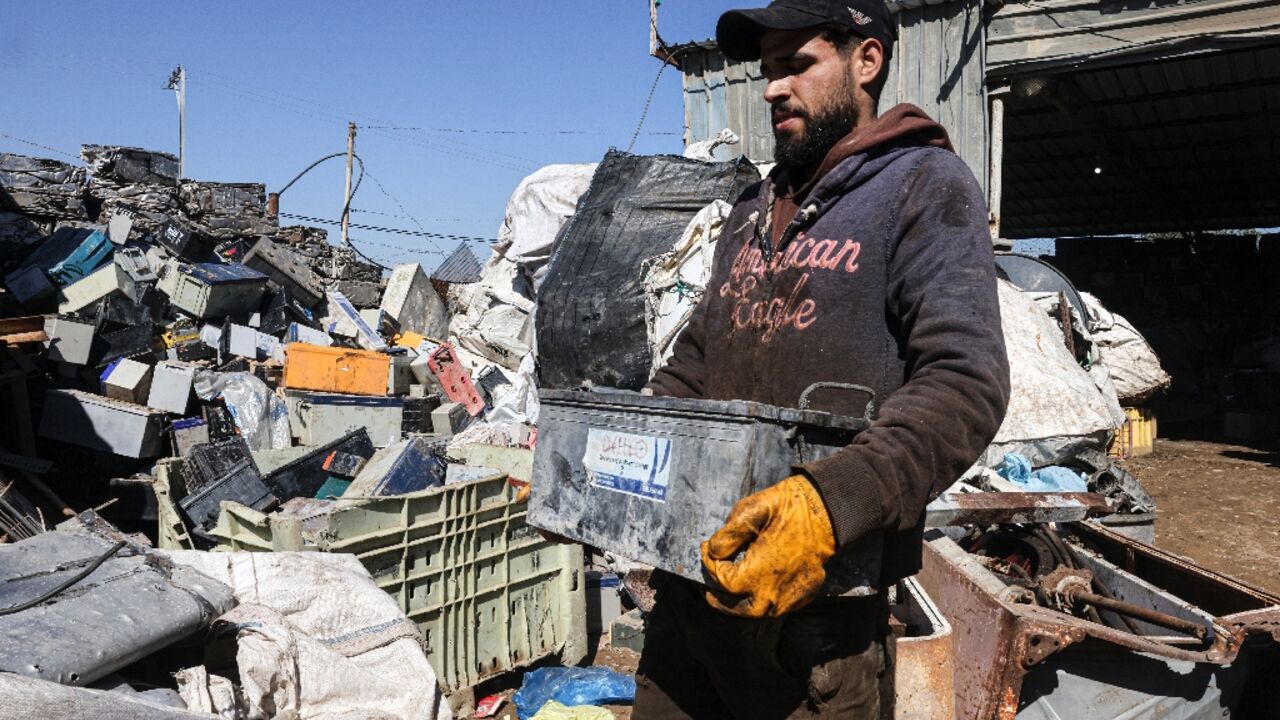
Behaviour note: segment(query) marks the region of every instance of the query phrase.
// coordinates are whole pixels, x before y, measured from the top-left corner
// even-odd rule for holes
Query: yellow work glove
[[[711,606],[728,614],[746,617],[776,617],[805,606],[818,595],[826,577],[824,565],[835,553],[834,533],[828,513],[817,490],[804,475],[794,475],[773,486],[742,499],[734,507],[725,525],[701,545],[702,560],[709,575],[731,597],[730,602],[723,602],[724,593],[708,592],[706,598]]]

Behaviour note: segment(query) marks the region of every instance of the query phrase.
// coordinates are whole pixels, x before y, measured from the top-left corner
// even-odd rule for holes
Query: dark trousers
[[[728,616],[705,604],[702,585],[656,570],[652,583],[656,592],[656,606],[648,618],[644,649],[637,673],[637,691],[632,720],[727,719],[840,718],[844,720],[878,720],[892,717],[893,646],[888,634],[888,606],[884,597],[822,599],[782,618],[755,620]]]

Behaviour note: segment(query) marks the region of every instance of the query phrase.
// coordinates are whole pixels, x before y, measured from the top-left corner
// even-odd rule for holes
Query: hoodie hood
[[[835,144],[806,183],[793,191],[785,169],[780,166],[771,173],[767,181],[771,186],[769,193],[774,196],[772,231],[773,243],[777,246],[785,230],[795,217],[800,205],[811,196],[821,206],[825,190],[843,188],[851,175],[856,175],[862,164],[827,180],[829,175],[847,159],[859,155],[870,157],[888,154],[891,150],[924,147],[933,147],[954,151],[946,129],[913,104],[903,103],[895,106],[869,124],[856,129]]]

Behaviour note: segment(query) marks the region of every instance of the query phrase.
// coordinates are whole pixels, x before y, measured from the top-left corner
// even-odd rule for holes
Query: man
[[[984,200],[971,172],[952,151],[946,132],[915,106],[901,105],[876,114],[895,33],[883,0],[776,0],[765,9],[728,11],[719,21],[716,40],[729,58],[762,62],[776,143],[776,169],[739,199],[720,239],[708,289],[668,362],[649,386],[656,394],[714,399],[744,399],[791,407],[813,382],[853,383],[874,389],[874,423],[849,446],[828,458],[796,467],[789,478],[738,503],[724,527],[703,544],[703,563],[715,588],[656,572],[657,604],[649,619],[633,718],[877,718],[892,707],[892,647],[886,640],[888,614],[885,588],[919,571],[924,507],[973,463],[998,430],[1008,401],[1009,383]],[[829,560],[882,541],[880,595],[869,597],[828,597],[821,592]],[[815,407],[860,416],[866,395],[827,391]]]

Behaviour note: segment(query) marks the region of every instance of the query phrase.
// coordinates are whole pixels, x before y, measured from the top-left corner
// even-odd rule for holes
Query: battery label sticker
[[[668,486],[672,443],[670,439],[644,436],[599,429],[589,429],[583,464],[593,485],[665,502]]]

